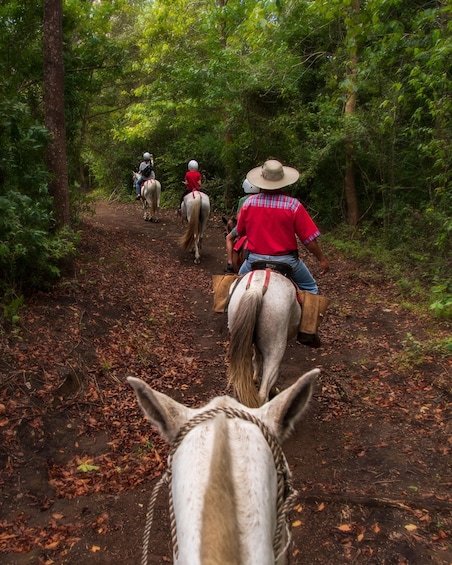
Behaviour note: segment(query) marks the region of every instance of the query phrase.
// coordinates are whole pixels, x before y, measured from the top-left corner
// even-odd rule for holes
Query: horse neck
[[[173,495],[177,526],[177,534],[180,556],[180,563],[184,563],[184,554],[191,565],[252,564],[266,565],[275,563],[272,546],[276,521],[276,473],[270,449],[256,425],[236,420],[229,420],[224,416],[217,416],[210,423],[192,431],[177,450],[173,460]],[[193,555],[200,555],[199,563],[193,559]]]
[[[201,545],[201,564],[215,563],[214,558],[219,563],[227,563],[233,565],[240,565],[243,561],[241,557],[239,526],[237,514],[236,490],[232,473],[231,447],[226,417],[222,415],[215,419],[214,440],[210,463],[209,479],[205,490],[202,514]]]

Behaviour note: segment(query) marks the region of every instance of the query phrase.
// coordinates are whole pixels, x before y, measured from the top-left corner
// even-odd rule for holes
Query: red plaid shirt
[[[248,248],[250,252],[265,255],[282,255],[297,250],[297,236],[305,245],[317,238],[321,233],[302,204],[296,199],[279,191],[272,192],[261,192],[248,198],[243,205],[238,216],[237,233],[248,237]]]

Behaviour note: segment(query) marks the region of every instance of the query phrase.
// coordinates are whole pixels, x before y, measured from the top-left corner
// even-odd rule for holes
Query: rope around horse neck
[[[277,523],[274,536],[273,547],[276,562],[281,555],[285,553],[290,543],[290,531],[288,527],[288,515],[294,504],[298,493],[293,486],[291,475],[285,456],[278,441],[262,421],[243,410],[227,407],[217,407],[199,414],[187,422],[180,430],[171,447],[170,453],[168,457],[168,467],[154,488],[149,504],[144,532],[142,565],[148,565],[149,541],[154,509],[158,493],[163,482],[167,483],[169,490],[169,507],[172,542],[174,555],[178,557],[178,547],[175,514],[173,504],[171,484],[172,468],[172,461],[174,454],[186,436],[193,428],[202,423],[213,418],[221,412],[229,418],[238,418],[252,423],[259,427],[270,448],[274,459],[277,476]],[[283,546],[283,531],[285,527],[287,535],[287,542]]]

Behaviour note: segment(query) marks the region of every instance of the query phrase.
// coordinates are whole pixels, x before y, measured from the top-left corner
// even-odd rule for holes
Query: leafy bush
[[[69,230],[63,230],[57,233],[53,231],[53,218],[44,204],[16,191],[10,191],[6,196],[0,196],[0,290],[4,293],[9,288],[28,290],[46,287],[60,275],[60,261],[75,251],[75,234]]]
[[[432,289],[433,302],[431,303],[430,308],[438,318],[452,319],[452,283],[448,282],[443,283],[435,286]]]
[[[11,297],[28,293],[34,289],[48,287],[60,274],[62,260],[74,252],[76,237],[70,230],[56,232],[53,211],[53,201],[48,191],[48,183],[49,175],[45,165],[45,153],[48,137],[46,130],[32,115],[30,108],[25,99],[19,95],[10,99],[0,98],[0,293],[2,305],[11,303]]]

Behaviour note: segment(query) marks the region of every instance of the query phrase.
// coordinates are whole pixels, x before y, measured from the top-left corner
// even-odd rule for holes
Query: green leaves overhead
[[[100,1],[65,0],[63,14],[67,145],[69,149],[70,181],[73,191],[101,186],[109,192],[131,193],[130,170],[136,167],[144,149],[155,153],[157,173],[166,194],[178,193],[188,159],[197,157],[219,207],[232,209],[246,171],[271,155],[301,170],[301,181],[291,190],[316,211],[325,225],[338,225],[348,217],[344,199],[345,170],[355,184],[359,226],[372,233],[381,229],[389,244],[413,237],[417,246],[439,250],[446,267],[451,201],[451,96],[452,24],[450,3],[433,0],[204,0],[128,0]],[[0,117],[2,121],[0,178],[9,189],[18,189],[14,174],[30,153],[36,161],[31,187],[34,195],[47,185],[43,158],[46,134],[42,131],[42,3],[32,0],[25,7],[15,0],[0,6],[0,62]]]

